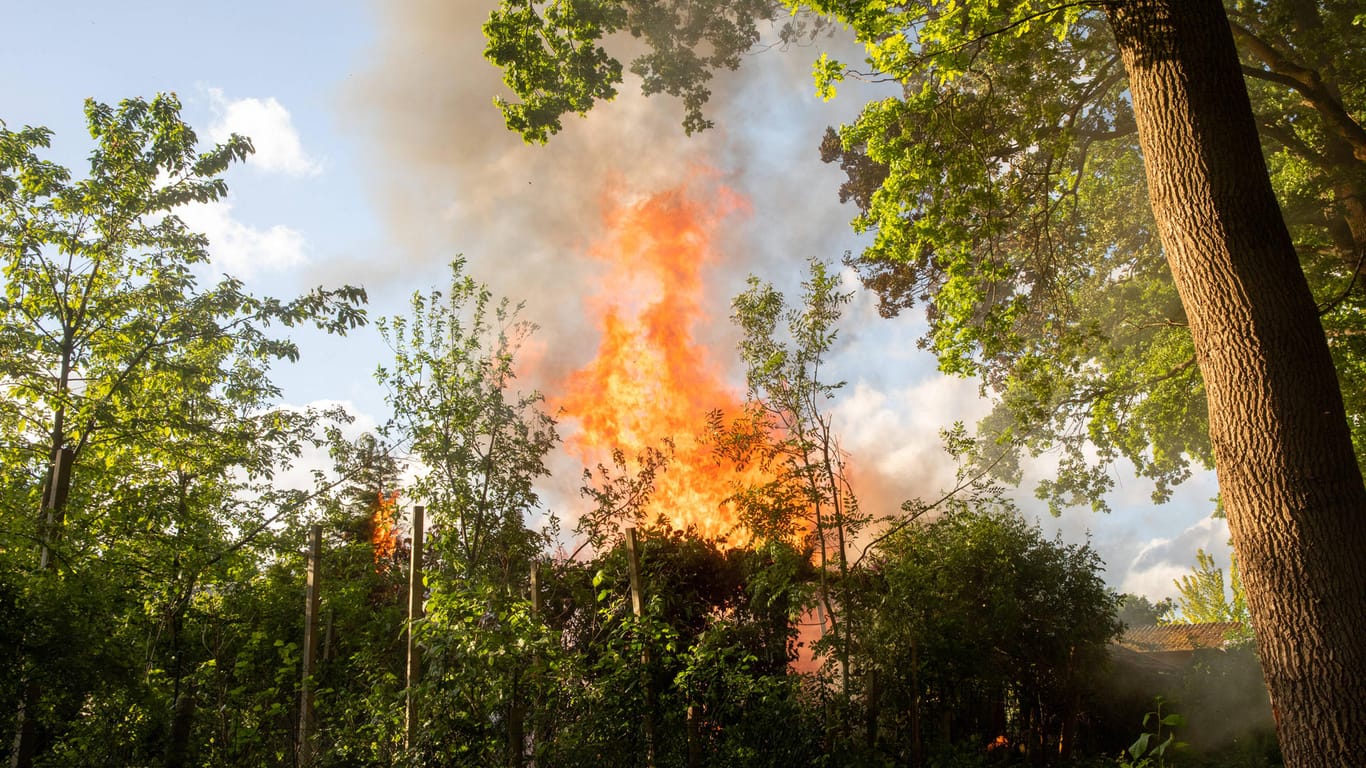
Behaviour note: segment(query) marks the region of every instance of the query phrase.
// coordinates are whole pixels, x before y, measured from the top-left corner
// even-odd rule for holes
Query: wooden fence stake
[[[302,652],[302,677],[298,758],[301,768],[311,768],[314,764],[314,740],[316,728],[313,677],[316,665],[318,645],[320,590],[321,525],[313,524],[310,530],[307,570],[304,641]]]
[[[54,452],[49,477],[43,500],[43,514],[39,571],[55,569],[52,548],[63,527],[66,503],[69,494],[74,451],[69,448],[62,448]]]
[[[528,708],[523,687],[524,677],[520,670],[515,672],[512,680],[510,701],[507,716],[507,768],[524,768],[526,756],[526,719]],[[531,616],[534,621],[538,612],[537,601],[538,580],[536,565],[534,561],[530,567]]]
[[[656,761],[655,705],[650,673],[651,657],[648,642],[642,644],[642,683],[646,701],[643,716],[643,727],[646,744],[646,768],[654,768]],[[632,607],[634,615],[639,619],[645,615],[645,604],[640,567],[640,549],[635,528],[625,528],[625,541],[628,560],[628,570],[632,596]]]
[[[418,725],[418,713],[415,687],[420,679],[420,649],[415,641],[414,630],[415,622],[422,618],[424,585],[422,572],[424,523],[424,506],[413,506],[411,546],[407,650],[407,679],[404,747],[409,750],[415,742],[415,731]]]
[[[540,657],[538,657],[533,660],[533,667],[531,713],[532,724],[531,729],[531,765],[537,766],[536,753],[546,742],[543,688],[544,683],[540,669]],[[540,583],[540,563],[534,560],[530,567],[529,584],[532,619],[538,624],[542,621],[542,603]]]
[[[61,530],[70,483],[72,465],[75,455],[71,448],[62,447],[54,451],[43,496],[40,523],[39,572],[56,571],[56,566],[52,549]],[[36,711],[41,697],[40,685],[27,670],[15,717],[15,735],[12,746],[9,764],[11,768],[30,768],[36,753],[37,743]]]

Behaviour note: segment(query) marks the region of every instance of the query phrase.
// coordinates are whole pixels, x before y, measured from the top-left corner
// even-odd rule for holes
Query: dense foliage
[[[998,409],[981,424],[982,435],[1018,453],[1061,449],[1060,471],[1038,489],[1051,503],[1105,505],[1102,492],[1112,485],[1110,465],[1121,456],[1152,482],[1159,501],[1196,466],[1212,467],[1202,382],[1187,325],[1151,215],[1127,78],[1101,3],[994,2],[844,3],[788,1],[691,4],[677,10],[646,2],[537,3],[506,0],[485,27],[488,59],[501,67],[518,102],[500,100],[509,127],[531,141],[546,142],[568,112],[582,114],[614,94],[623,76],[610,33],[625,29],[647,46],[631,60],[648,93],[684,95],[688,131],[711,125],[703,116],[706,69],[738,66],[732,49],[753,44],[770,23],[780,45],[807,40],[842,24],[866,50],[863,63],[844,63],[821,54],[812,67],[818,93],[828,99],[848,77],[897,83],[901,94],[868,102],[854,123],[827,131],[819,151],[848,174],[838,198],[859,208],[853,229],[873,235],[869,246],[850,260],[889,316],[920,304],[930,320],[922,344],[936,354],[945,372],[980,378]],[[1318,304],[1346,401],[1359,457],[1366,454],[1366,415],[1363,411],[1363,255],[1366,251],[1366,58],[1360,11],[1350,2],[1232,2],[1226,2],[1276,190]],[[1018,464],[990,451],[990,464],[1004,478],[1018,478]]]
[[[20,739],[15,751],[33,750],[67,764],[146,761],[154,754],[181,761],[199,696],[221,722],[213,750],[234,732],[265,743],[280,726],[280,702],[268,693],[291,663],[289,613],[268,596],[293,587],[291,547],[303,494],[269,482],[312,438],[324,414],[280,408],[268,372],[271,362],[298,356],[293,343],[270,335],[268,326],[313,323],[338,333],[364,323],[361,289],[319,290],[289,302],[252,296],[230,277],[204,290],[196,271],[207,259],[207,243],[174,215],[177,205],[215,200],[226,193],[220,174],[252,149],[241,136],[201,154],[173,96],[109,106],[88,101],[85,113],[95,145],[85,179],[41,157],[50,133],[42,128],[0,129],[0,255],[7,282],[0,304],[0,356],[5,394],[0,403],[0,580],[6,593],[7,681],[0,696]],[[240,687],[231,679],[250,666],[270,684]],[[256,747],[239,739],[240,754],[267,755]]]
[[[320,290],[290,302],[251,296],[232,278],[199,288],[208,243],[178,220],[176,206],[225,194],[220,173],[251,150],[244,138],[201,152],[173,97],[86,107],[96,146],[87,180],[40,158],[46,130],[0,131],[0,248],[8,281],[0,313],[0,432],[0,675],[6,737],[0,755],[16,766],[256,766],[300,763],[302,688],[314,694],[313,766],[469,765],[648,766],[969,765],[1043,759],[1084,741],[1091,688],[1118,623],[1093,550],[1050,540],[991,494],[864,513],[843,476],[844,461],[825,402],[839,386],[819,379],[847,298],[826,266],[813,262],[799,308],[758,280],[735,303],[751,400],[738,422],[697,414],[714,428],[717,454],[765,465],[774,482],[735,489],[751,545],[730,548],[639,514],[671,456],[665,448],[586,475],[585,497],[598,509],[579,517],[576,532],[591,545],[574,557],[552,554],[560,529],[533,490],[558,435],[538,393],[517,390],[517,351],[533,329],[455,263],[449,288],[414,296],[411,315],[380,321],[395,358],[378,371],[394,414],[380,436],[342,437],[345,415],[281,408],[269,366],[298,352],[268,328],[310,322],[339,334],[365,322],[360,289]],[[304,681],[305,536],[312,525],[321,529],[319,634],[312,676]],[[419,620],[407,619],[410,538],[400,509],[420,501],[430,514]],[[306,490],[278,480],[306,446],[328,447],[335,465]],[[406,633],[414,633],[422,677],[407,680]],[[634,579],[622,526],[638,528],[639,572]],[[410,695],[418,717],[404,722]]]
[[[864,64],[850,67],[822,53],[812,68],[818,94],[828,99],[847,77],[896,84],[894,93],[864,105],[856,121],[828,134],[821,151],[850,175],[840,195],[860,206],[854,227],[872,242],[850,262],[882,297],[884,313],[919,305],[929,321],[921,343],[935,353],[944,371],[978,378],[998,407],[980,425],[979,464],[1008,480],[1021,480],[1020,456],[1056,450],[1057,467],[1036,490],[1055,509],[1073,503],[1102,509],[1120,459],[1153,481],[1153,500],[1161,501],[1197,467],[1216,469],[1248,586],[1248,596],[1288,758],[1296,765],[1334,765],[1361,753],[1366,725],[1354,694],[1366,679],[1366,659],[1354,640],[1366,619],[1366,589],[1336,575],[1361,568],[1363,545],[1354,522],[1363,504],[1362,304],[1366,294],[1366,78],[1360,4],[1335,0],[1139,0],[1083,2],[934,0],[904,4],[784,0],[727,19],[752,37],[761,22],[792,14],[779,39],[787,43],[803,14],[829,18],[851,30],[864,52]],[[603,9],[625,18],[650,2],[506,2],[499,9],[556,18],[511,53],[497,24],[487,25],[488,51],[523,104],[535,103],[544,84],[517,76],[526,70],[553,71],[566,82],[620,77],[605,34],[623,26],[593,23]],[[558,127],[558,115],[530,131],[505,104],[509,127],[538,142]],[[537,103],[545,109],[583,112],[611,92],[593,92],[570,104]],[[590,57],[563,57],[565,37]],[[660,42],[629,29],[657,51]]]
[[[1118,633],[1114,598],[1098,576],[1099,561],[1093,550],[1049,540],[1010,510],[954,511],[927,525],[904,527],[882,542],[867,569],[874,586],[860,594],[873,600],[871,626],[859,646],[879,697],[868,702],[871,733],[904,763],[927,743],[944,750],[957,741],[976,740],[984,746],[997,738],[1038,751],[1050,743],[1067,755],[1073,747],[1086,696],[1105,666],[1105,644]]]

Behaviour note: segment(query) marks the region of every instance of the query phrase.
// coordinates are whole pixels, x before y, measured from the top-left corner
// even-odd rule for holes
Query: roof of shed
[[[1222,622],[1218,623],[1128,626],[1117,642],[1120,646],[1140,653],[1182,652],[1205,648],[1222,649],[1228,645],[1227,636],[1242,627],[1238,622]]]

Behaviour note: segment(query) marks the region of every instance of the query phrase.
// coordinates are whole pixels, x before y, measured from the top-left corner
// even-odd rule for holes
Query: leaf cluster
[[[1057,452],[1058,471],[1036,490],[1054,511],[1077,503],[1105,511],[1115,462],[1124,459],[1153,484],[1153,501],[1164,502],[1193,469],[1212,466],[1203,384],[1182,310],[1153,224],[1126,78],[1101,3],[1019,0],[966,3],[950,0],[900,4],[792,0],[781,5],[794,16],[781,37],[785,46],[806,17],[848,28],[864,47],[864,61],[853,66],[821,53],[812,68],[818,95],[828,99],[849,76],[898,83],[901,93],[866,104],[857,119],[823,140],[822,157],[846,171],[839,197],[858,206],[853,229],[871,236],[872,243],[848,262],[880,297],[883,315],[922,306],[930,323],[922,342],[948,373],[976,378],[997,404],[980,433],[1014,454],[993,464],[998,478],[1018,482],[1020,456]],[[1360,456],[1366,454],[1363,309],[1366,229],[1366,64],[1360,15],[1351,2],[1226,2],[1277,196],[1317,301]],[[649,68],[650,77],[669,78],[690,97],[703,95],[692,63],[715,64],[696,54],[686,66]],[[642,37],[652,54],[665,59],[701,39],[665,28]],[[738,29],[775,15],[775,7],[724,3]],[[492,57],[507,73],[531,61],[554,67],[553,52]],[[610,5],[619,18],[655,12],[648,2]],[[552,131],[509,124],[533,140],[544,141]],[[590,30],[604,40],[614,26]]]
[[[737,69],[743,55],[760,40],[755,20],[772,16],[777,6],[770,0],[707,0],[703,2],[592,0],[508,0],[493,11],[483,28],[488,44],[484,57],[504,70],[504,81],[518,100],[494,99],[510,128],[529,142],[544,143],[563,128],[562,117],[567,113],[586,114],[598,101],[611,101],[623,79],[623,65],[599,43],[619,32],[644,41],[647,49],[630,62],[629,70],[641,78],[644,94],[666,93],[682,100],[684,108],[683,127],[688,134],[711,127],[713,122],[703,116],[703,108],[710,96],[708,85],[716,69]]]
[[[309,494],[271,481],[309,446],[320,445],[322,425],[347,418],[341,413],[279,407],[270,365],[297,357],[297,348],[270,328],[310,323],[340,333],[365,323],[363,289],[319,289],[291,301],[255,296],[228,275],[207,288],[199,282],[209,263],[209,242],[176,215],[182,205],[211,202],[226,194],[222,172],[251,152],[251,143],[240,135],[202,151],[173,94],[106,105],[88,100],[85,111],[93,145],[85,178],[43,157],[52,137],[45,128],[0,129],[0,264],[6,280],[0,300],[0,548],[0,582],[12,588],[18,613],[7,704],[35,734],[57,764],[138,764],[184,754],[190,739],[179,703],[199,694],[233,708],[243,719],[222,718],[223,733],[248,734],[232,741],[261,762],[275,761],[278,738],[257,754],[251,748],[290,726],[279,703],[238,697],[230,681],[241,661],[281,691],[293,688],[289,633],[269,632],[257,644],[243,626],[267,623],[259,601],[283,584],[281,561]],[[204,750],[224,748],[225,736]],[[69,471],[51,471],[58,458]]]

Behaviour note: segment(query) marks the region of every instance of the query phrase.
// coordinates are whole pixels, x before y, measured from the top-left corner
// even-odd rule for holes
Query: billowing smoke
[[[838,170],[820,163],[817,147],[825,126],[850,120],[850,110],[865,100],[856,94],[826,105],[813,96],[809,73],[811,51],[770,51],[750,56],[738,73],[717,75],[710,107],[718,128],[687,138],[681,129],[682,106],[665,97],[643,98],[629,75],[616,102],[601,105],[585,119],[567,117],[564,131],[545,146],[528,146],[505,128],[492,98],[506,92],[497,69],[483,59],[482,25],[492,6],[488,0],[406,0],[377,6],[381,29],[371,69],[359,75],[347,96],[346,110],[375,149],[376,165],[368,171],[388,223],[393,248],[353,267],[349,277],[377,287],[390,280],[408,290],[442,282],[444,264],[458,252],[468,257],[470,273],[498,293],[527,303],[527,316],[540,325],[533,385],[549,392],[595,354],[597,338],[584,298],[596,293],[605,267],[588,253],[604,236],[603,213],[612,205],[684,185],[701,197],[727,187],[749,201],[749,213],[726,217],[714,235],[720,257],[706,272],[705,323],[694,330],[739,391],[743,385],[733,352],[734,333],[728,322],[729,300],[750,272],[772,280],[794,297],[805,260],[812,255],[833,261],[857,245],[847,224],[854,211],[837,204]],[[869,489],[933,494],[938,487],[911,488],[942,472],[876,479],[867,471]],[[853,452],[895,450],[884,435],[875,446],[844,441]],[[866,499],[865,504],[893,510],[902,498]],[[935,443],[935,430],[902,438]],[[864,374],[852,370],[836,374],[856,382]]]

